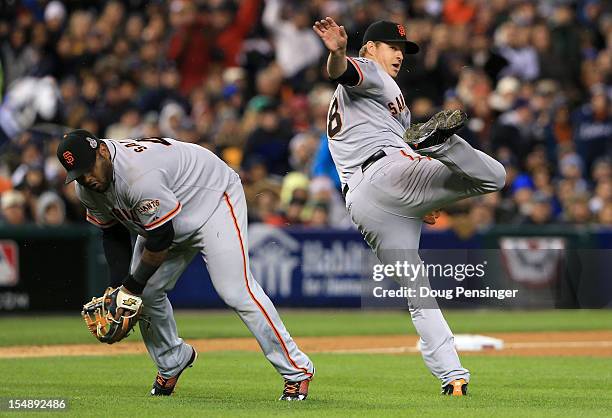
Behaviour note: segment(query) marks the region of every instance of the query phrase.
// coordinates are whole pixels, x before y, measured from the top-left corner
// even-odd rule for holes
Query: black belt
[[[362,163],[361,168],[362,172],[364,172],[374,163],[387,155],[384,150],[380,150],[373,154],[367,159]],[[349,188],[348,184],[345,184],[342,189],[342,194],[345,199],[349,190]]]

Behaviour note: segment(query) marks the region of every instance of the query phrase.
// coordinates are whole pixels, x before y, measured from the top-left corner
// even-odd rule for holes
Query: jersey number
[[[171,146],[171,143],[162,138],[156,137],[150,137],[148,138],[135,139],[126,141],[118,141],[121,142],[128,142],[123,145],[129,148],[134,148],[134,152],[141,152],[147,149],[147,147],[138,143],[147,142],[165,145],[166,146]]]
[[[339,133],[342,127],[342,119],[340,114],[338,111],[338,98],[336,97],[332,103],[328,116],[327,132],[329,138],[333,138],[337,134]]]

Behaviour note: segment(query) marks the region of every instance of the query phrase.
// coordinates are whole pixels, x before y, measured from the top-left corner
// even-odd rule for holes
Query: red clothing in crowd
[[[231,67],[237,65],[237,57],[241,49],[243,41],[256,22],[259,15],[259,9],[261,0],[245,0],[240,3],[240,7],[237,12],[235,20],[225,29],[218,35],[216,42],[217,47],[224,53],[224,67]]]
[[[187,28],[182,28],[173,34],[170,40],[168,51],[168,58],[175,62],[181,75],[181,82],[180,89],[182,94],[187,95],[206,78],[210,68],[212,47],[213,43],[223,54],[223,67],[237,66],[237,57],[241,49],[244,39],[258,19],[261,0],[245,0],[241,2],[235,18],[232,23],[215,36],[210,34],[210,28],[199,19]]]
[[[180,90],[183,95],[189,95],[192,89],[201,83],[207,74],[210,63],[210,53],[209,42],[205,35],[205,25],[197,21],[189,27],[180,29],[173,34],[170,40],[168,51],[168,58],[176,63],[179,72],[181,76],[181,81]]]
[[[474,17],[476,13],[476,6],[474,1],[470,0],[445,0],[443,8],[443,16],[446,23],[457,25],[465,24],[471,21]]]

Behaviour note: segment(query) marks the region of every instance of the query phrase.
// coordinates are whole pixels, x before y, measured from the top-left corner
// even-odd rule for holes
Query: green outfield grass
[[[438,395],[439,383],[427,371],[419,355],[315,354],[311,357],[318,369],[308,402],[284,403],[276,401],[283,385],[280,378],[261,353],[239,352],[202,352],[196,365],[184,374],[174,397],[160,399],[147,396],[156,371],[147,355],[83,357],[56,357],[21,359],[0,359],[0,368],[5,384],[0,385],[0,398],[69,398],[70,416],[202,417],[229,416],[267,417],[272,416],[362,417],[433,416],[486,417],[544,416],[548,417],[609,416],[612,399],[609,383],[612,379],[612,363],[609,358],[569,357],[513,357],[465,356],[462,363],[472,371],[469,398],[449,398]],[[504,332],[588,330],[611,329],[612,311],[541,311],[527,312],[455,311],[445,313],[455,333],[474,332]],[[414,334],[407,312],[317,311],[281,311],[282,316],[294,336],[309,336]],[[0,319],[0,346],[18,345],[72,343],[97,343],[86,331],[79,315],[43,316],[7,317]],[[177,322],[184,338],[243,337],[249,335],[247,329],[232,312],[177,312]],[[23,412],[11,413],[0,410],[0,416],[24,416]],[[129,338],[136,341],[140,336],[136,333]]]
[[[283,403],[276,401],[282,385],[280,379],[261,354],[255,353],[204,353],[193,368],[185,372],[174,395],[170,398],[149,398],[147,393],[156,371],[146,356],[88,357],[37,359],[0,360],[0,368],[7,383],[0,387],[0,397],[64,397],[69,399],[69,416],[93,416],[183,417],[244,416],[264,417],[275,416],[366,416],[370,417],[399,416],[455,416],[460,417],[573,416],[594,417],[609,416],[612,396],[608,383],[612,380],[612,363],[607,359],[573,358],[531,358],[467,357],[463,361],[473,372],[469,398],[449,398],[438,395],[439,384],[428,374],[419,356],[377,355],[341,355],[321,354],[312,356],[318,371],[307,402]]]
[[[459,333],[552,331],[612,329],[612,310],[556,310],[554,311],[517,311],[513,312],[489,311],[446,311],[445,315],[453,331]],[[281,315],[289,331],[296,336],[374,335],[415,334],[408,312],[352,311],[281,311]],[[40,316],[8,317],[0,318],[0,346],[42,344],[89,343],[96,342],[87,332],[78,312],[72,315],[55,316],[51,315]],[[177,312],[176,317],[181,336],[186,338],[250,337],[249,331],[233,312],[202,312]],[[140,338],[136,333],[129,338],[134,339]]]

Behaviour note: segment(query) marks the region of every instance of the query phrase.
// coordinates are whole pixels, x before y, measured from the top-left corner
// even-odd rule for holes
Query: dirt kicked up
[[[502,339],[504,344],[503,350],[463,351],[462,355],[531,356],[581,356],[612,357],[612,331],[577,331],[573,332],[494,333],[487,333],[486,335]],[[371,353],[390,354],[418,354],[416,336],[394,335],[381,336],[304,337],[295,338],[301,349],[308,353],[363,354]],[[13,346],[0,348],[0,358],[21,358],[67,356],[102,356],[112,354],[120,355],[146,353],[146,350],[142,342],[125,342],[112,345],[104,345],[93,342],[89,344],[54,345],[38,346]],[[205,339],[185,340],[200,352],[221,351],[259,351],[260,349],[254,338],[217,338],[215,339]]]

